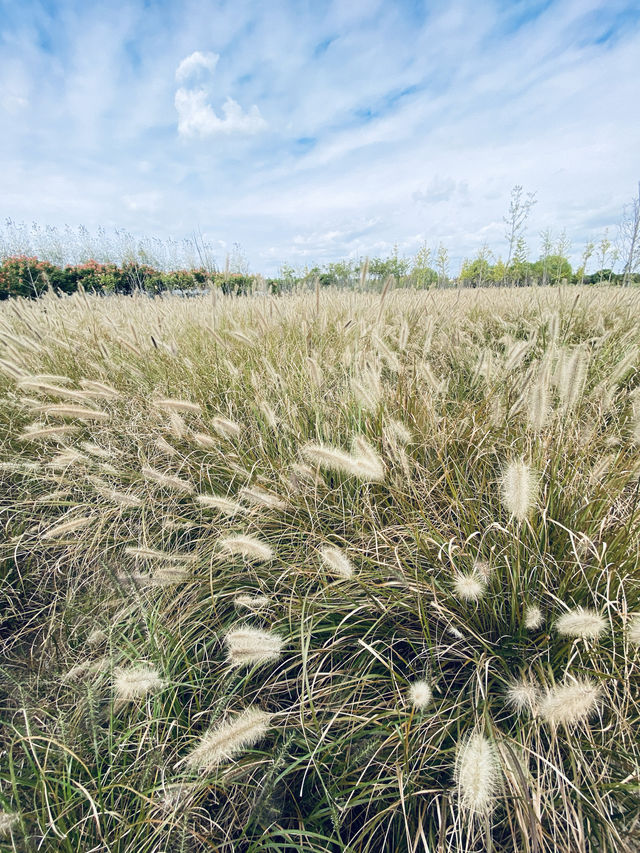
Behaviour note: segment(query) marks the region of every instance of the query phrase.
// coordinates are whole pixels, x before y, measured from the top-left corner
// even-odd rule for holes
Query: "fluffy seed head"
[[[97,628],[90,632],[87,638],[88,645],[92,646],[96,646],[100,645],[105,642],[108,638],[107,634],[103,629]]]
[[[209,772],[216,769],[219,764],[233,760],[240,753],[252,747],[266,735],[270,725],[271,715],[258,708],[248,708],[232,720],[220,723],[203,736],[200,742],[191,752],[184,761],[189,768],[205,772]]]
[[[352,380],[351,387],[355,398],[360,407],[365,411],[375,412],[383,398],[383,389],[380,379],[379,372],[372,369],[367,369],[356,379]]]
[[[155,569],[151,577],[151,586],[164,587],[183,583],[189,580],[191,576],[190,571],[185,568],[174,565],[159,566]]]
[[[264,631],[249,627],[240,627],[232,630],[226,634],[225,641],[228,652],[228,663],[234,667],[266,663],[278,660],[281,654],[283,643],[282,638],[270,632]]]
[[[36,422],[27,426],[23,432],[18,437],[20,441],[59,440],[61,437],[77,431],[77,427],[70,424],[63,424],[55,426],[48,426],[40,422]]]
[[[522,460],[517,460],[510,463],[504,471],[501,480],[502,499],[505,506],[511,515],[518,521],[525,521],[532,509],[537,499],[539,488],[538,478],[533,469]]]
[[[540,627],[543,621],[543,615],[540,607],[532,604],[526,607],[524,614],[524,625],[529,630],[534,630]]]
[[[115,671],[113,686],[117,699],[123,702],[131,701],[159,691],[164,688],[165,682],[160,676],[157,669],[147,664],[140,664],[125,668],[121,668]]]
[[[474,732],[459,744],[456,755],[455,776],[460,807],[471,815],[486,815],[491,811],[495,803],[495,798],[500,789],[501,777],[501,768],[495,748],[489,739],[479,732]]]
[[[150,467],[149,465],[142,468],[142,474],[144,478],[165,488],[181,493],[191,493],[195,490],[192,484],[176,476],[166,474]]]
[[[631,616],[628,627],[628,636],[629,642],[636,645],[640,645],[640,613],[636,613]]]
[[[243,507],[237,502],[215,495],[200,495],[196,497],[196,502],[203,507],[216,509],[228,516],[232,516],[243,511]]]
[[[365,482],[382,482],[384,478],[384,467],[381,460],[370,447],[369,452],[363,453],[363,445],[360,443],[357,454],[349,454],[341,450],[328,445],[310,444],[302,449],[302,453],[310,462],[350,476],[354,476]]]
[[[51,405],[38,407],[36,410],[49,416],[55,416],[65,418],[75,418],[92,421],[101,421],[108,420],[110,416],[106,411],[91,409],[87,407],[64,404],[55,404]]]
[[[241,488],[240,496],[245,500],[255,506],[259,506],[277,510],[285,509],[287,505],[286,502],[277,496],[257,486]]]
[[[4,810],[0,810],[0,838],[5,838],[9,836],[14,828],[18,825],[20,818],[18,813],[10,812]]]
[[[74,683],[89,675],[98,673],[108,669],[110,663],[109,658],[105,656],[94,660],[86,660],[79,663],[74,666],[61,676],[61,681],[66,684]]]
[[[175,552],[166,552],[142,546],[127,546],[124,550],[125,554],[132,557],[153,560],[158,560],[166,562],[191,563],[197,559],[195,554]]]
[[[239,535],[241,536],[230,537],[224,538],[219,540],[219,544],[224,551],[229,554],[242,556],[248,559],[263,562],[268,562],[274,558],[274,553],[272,548],[267,544],[253,537]]]
[[[79,517],[56,525],[45,531],[42,535],[42,539],[58,539],[68,534],[85,527],[94,520],[90,517]]]
[[[344,579],[352,578],[354,571],[353,565],[343,551],[338,548],[331,546],[320,548],[320,556],[323,563],[330,572]]]
[[[193,433],[191,437],[195,444],[201,448],[207,450],[219,448],[219,442],[208,434],[200,432]]]
[[[454,589],[457,596],[465,601],[478,601],[484,594],[486,590],[486,582],[482,576],[474,572],[469,573],[462,573],[457,576],[454,581]]]
[[[598,704],[602,694],[601,687],[587,677],[582,679],[570,679],[548,691],[539,705],[539,713],[546,722],[553,726],[574,724],[586,719],[597,710]]]
[[[235,607],[244,607],[251,610],[260,610],[270,605],[270,599],[265,596],[238,595],[234,600]]]
[[[607,629],[608,625],[605,619],[599,614],[593,610],[581,607],[577,607],[562,615],[556,621],[555,626],[558,633],[563,636],[572,637],[577,637],[589,639],[595,639],[601,636]]]
[[[509,686],[506,692],[506,702],[515,709],[517,713],[521,714],[525,712],[535,713],[539,699],[538,690],[534,684],[524,679],[518,679]]]
[[[174,447],[168,443],[164,437],[159,436],[155,439],[154,443],[157,449],[165,455],[172,458],[178,455],[178,451]]]
[[[408,696],[409,700],[414,707],[420,710],[427,708],[431,704],[433,696],[431,687],[426,680],[421,679],[413,682],[409,687]]]
[[[198,404],[188,401],[167,398],[154,400],[152,404],[155,407],[165,411],[174,412],[186,412],[196,414],[201,414],[201,408]]]
[[[543,369],[531,389],[528,402],[527,415],[529,423],[535,432],[541,431],[544,427],[548,419],[549,413],[549,391],[546,373]]]
[[[394,419],[390,419],[385,426],[385,431],[388,437],[403,445],[409,444],[412,440],[412,436],[411,432],[401,421]]]
[[[241,429],[238,424],[228,419],[221,417],[214,417],[211,422],[213,428],[222,438],[237,438],[241,433]]]
[[[90,397],[115,398],[121,395],[118,391],[108,384],[93,380],[81,379],[80,384]]]

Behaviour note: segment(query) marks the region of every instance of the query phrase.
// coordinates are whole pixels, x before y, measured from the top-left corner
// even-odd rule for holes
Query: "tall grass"
[[[157,852],[162,851],[523,851],[534,853],[638,850],[640,843],[640,441],[640,294],[604,288],[419,293],[390,291],[381,297],[341,292],[247,299],[52,296],[2,304],[0,316],[0,476],[2,484],[0,850]]]

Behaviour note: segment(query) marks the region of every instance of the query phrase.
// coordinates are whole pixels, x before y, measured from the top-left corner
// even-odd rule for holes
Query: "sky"
[[[345,258],[385,257],[397,246],[400,254],[410,258],[425,241],[434,251],[441,242],[449,251],[453,270],[486,243],[496,255],[506,255],[504,218],[514,184],[536,194],[526,230],[531,257],[538,257],[541,230],[549,226],[557,239],[564,229],[577,259],[587,239],[599,240],[607,227],[614,238],[624,205],[634,197],[640,175],[640,0],[279,0],[90,0],[0,0],[0,218],[48,225],[128,230],[137,235],[181,239],[199,231],[212,245],[221,268],[234,243],[239,243],[252,271],[273,275],[284,262],[300,269]]]

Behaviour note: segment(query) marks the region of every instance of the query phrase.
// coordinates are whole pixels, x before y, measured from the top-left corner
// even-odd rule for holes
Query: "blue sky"
[[[397,242],[401,254],[412,255],[422,242],[446,245],[455,265],[486,242],[498,254],[504,251],[504,216],[514,183],[538,194],[528,233],[532,256],[537,254],[541,228],[566,229],[577,257],[586,238],[598,239],[606,226],[613,236],[624,204],[632,198],[640,175],[640,3],[617,0],[491,0],[339,0],[278,0],[97,1],[0,0],[0,216],[46,224],[128,229],[137,234],[181,238],[199,228],[217,248],[220,266],[234,241],[241,244],[253,270],[273,273],[284,260],[298,267],[349,257],[386,255]]]

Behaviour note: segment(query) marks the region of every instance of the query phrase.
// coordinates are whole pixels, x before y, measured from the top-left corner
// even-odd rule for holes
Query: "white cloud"
[[[209,103],[207,90],[179,88],[175,96],[175,106],[178,113],[178,133],[184,137],[206,137],[221,133],[225,134],[238,133],[253,134],[265,128],[266,124],[257,106],[252,106],[246,113],[236,101],[228,96],[222,107],[223,118],[219,117]]]
[[[178,114],[178,134],[183,137],[207,137],[219,134],[254,134],[265,128],[266,124],[256,104],[246,111],[229,95],[222,106],[223,117],[219,116],[210,103],[211,93],[211,79],[218,63],[219,55],[211,52],[206,53],[195,51],[180,62],[176,71],[176,81],[184,84],[177,89],[174,100],[175,107]]]
[[[175,72],[175,76],[178,83],[184,83],[198,76],[203,71],[212,75],[219,60],[219,55],[212,52],[207,52],[195,51],[183,59],[179,64]]]

